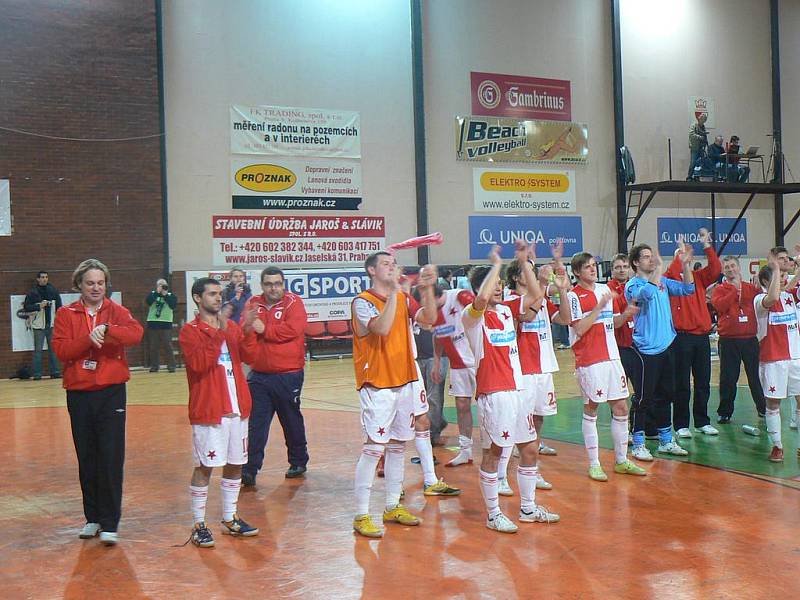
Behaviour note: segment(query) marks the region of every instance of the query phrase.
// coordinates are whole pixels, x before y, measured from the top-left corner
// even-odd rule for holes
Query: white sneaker
[[[550,447],[545,444],[540,442],[539,447],[539,455],[553,456],[557,455],[557,449]]]
[[[117,532],[110,532],[102,531],[100,534],[100,541],[105,545],[109,546],[116,545],[118,541],[118,536]]]
[[[663,453],[672,455],[677,456],[687,456],[689,452],[676,443],[674,440],[666,444],[660,444],[657,449],[659,453]]]
[[[533,510],[529,512],[522,508],[520,509],[519,518],[520,522],[530,522],[555,523],[559,521],[560,517],[558,514],[549,512],[546,508],[540,505],[536,505]]]
[[[691,431],[687,428],[681,428],[676,431],[676,436],[679,438],[684,439],[688,439],[693,437]]]
[[[699,428],[695,428],[695,431],[707,435],[711,436],[715,436],[719,434],[719,432],[716,428],[709,424]]]
[[[502,512],[493,518],[487,518],[486,527],[504,533],[516,533],[519,527],[514,523],[505,515]]]
[[[472,454],[471,450],[462,449],[452,460],[446,463],[446,467],[454,467],[466,464],[473,464]]]
[[[640,446],[634,446],[631,451],[632,456],[636,459],[641,461],[648,462],[652,462],[654,459],[652,455],[645,445]]]
[[[514,494],[513,490],[510,486],[507,478],[498,479],[498,494],[502,496],[513,496]]]
[[[541,474],[538,474],[536,482],[536,489],[549,490],[553,488],[553,485],[544,479]]]
[[[81,530],[79,534],[79,538],[84,539],[90,539],[96,536],[100,533],[101,528],[98,523],[86,523]]]

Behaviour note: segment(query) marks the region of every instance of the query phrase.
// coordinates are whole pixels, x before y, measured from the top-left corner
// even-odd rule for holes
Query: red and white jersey
[[[575,333],[574,324],[589,315],[604,295],[611,293],[608,287],[604,284],[595,283],[594,290],[589,290],[579,285],[575,286],[567,295],[571,315],[570,338],[570,343],[574,352],[576,367],[582,367],[605,361],[619,359],[619,352],[614,331],[612,302],[608,302],[598,315],[594,324],[579,338]]]
[[[437,342],[443,349],[449,361],[451,369],[460,369],[474,367],[475,363],[473,353],[465,334],[461,316],[464,308],[470,305],[474,299],[474,294],[467,290],[452,289],[443,291],[444,303],[438,312],[438,317],[433,329],[433,334]]]
[[[754,299],[754,307],[757,320],[757,334],[760,344],[760,362],[770,362],[795,359],[800,358],[800,335],[798,331],[798,320],[795,300],[792,295],[784,291],[780,293],[778,301],[768,309],[763,306],[762,301],[767,294],[759,293]]]
[[[527,322],[519,321],[517,326],[521,368],[524,375],[557,372],[559,369],[553,345],[551,325],[550,319],[559,312],[559,307],[553,304],[549,299],[545,298],[544,302],[532,321]],[[513,295],[508,298],[516,300],[519,296]]]
[[[473,316],[470,305],[462,311],[462,321],[468,342],[472,350],[476,364],[477,394],[487,394],[495,392],[522,390],[523,382],[516,332],[515,316],[521,313],[522,297],[503,304],[499,304],[492,309],[488,309],[480,316]]]

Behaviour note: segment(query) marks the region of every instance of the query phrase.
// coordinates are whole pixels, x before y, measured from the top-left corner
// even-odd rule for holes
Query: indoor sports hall
[[[646,243],[667,264],[693,256],[694,274],[735,261],[751,285],[784,248],[789,279],[800,266],[800,78],[800,0],[124,0],[0,0],[0,267],[6,287],[0,331],[0,520],[4,532],[0,568],[3,598],[538,598],[796,598],[800,497],[800,448],[793,396],[762,413],[742,367],[727,416],[720,353],[726,334],[716,321],[704,334],[710,349],[709,429],[701,430],[697,403],[687,433],[668,431],[688,454],[658,452],[663,441],[647,432],[645,478],[616,473],[612,413],[600,403],[596,425],[606,482],[587,477],[583,395],[574,343],[554,326],[556,415],[546,416],[540,439],[556,453],[540,454],[537,467],[553,488],[536,490],[536,503],[561,516],[558,522],[522,523],[513,535],[490,530],[480,479],[482,415],[471,401],[473,462],[447,468],[463,447],[456,404],[444,384],[444,428],[432,443],[436,475],[461,494],[429,496],[424,454],[411,442],[405,445],[402,505],[422,520],[418,527],[387,521],[379,538],[354,532],[354,476],[364,448],[363,397],[357,389],[359,319],[351,319],[353,299],[371,286],[363,263],[372,253],[394,245],[395,262],[424,289],[427,264],[438,265],[438,286],[467,290],[470,267],[488,265],[495,245],[505,267],[515,258],[515,240],[523,239],[540,273],[582,251],[591,254],[600,283],[611,281],[614,256]],[[233,518],[227,518],[229,466],[214,468],[203,507],[214,547],[201,547],[196,534],[197,442],[187,406],[198,385],[183,329],[249,294],[267,299],[273,284],[275,266],[286,293],[301,300],[308,321],[298,334],[304,380],[294,401],[302,415],[308,456],[299,469],[286,454],[289,437],[274,418],[255,486],[243,482]],[[131,315],[140,330],[113,356],[122,372],[124,467],[119,527],[93,529],[79,479],[78,440],[76,402],[99,389],[75,387],[74,373],[100,378],[102,345],[117,339],[114,327],[95,328],[102,305]],[[514,496],[499,496],[499,508],[516,522],[521,496],[512,456],[508,478]],[[65,314],[81,314],[75,333],[88,357],[64,350]],[[243,361],[226,340],[227,393],[244,398],[232,375]],[[368,512],[380,516],[389,479],[375,476]],[[106,277],[94,312],[89,311],[89,273]],[[76,276],[76,267],[89,258],[101,260],[108,273],[96,266]],[[729,272],[717,270],[707,298],[728,280]],[[269,346],[262,360],[281,362],[287,355]],[[220,290],[221,305],[203,304],[207,290]],[[235,526],[240,516],[259,530],[255,536]],[[241,310],[241,329],[252,323],[249,306]],[[253,379],[263,368],[254,362],[242,370]]]

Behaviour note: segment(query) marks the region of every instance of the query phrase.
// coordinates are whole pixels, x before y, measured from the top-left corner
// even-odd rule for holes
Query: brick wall
[[[70,289],[71,272],[82,259],[96,256],[111,269],[113,288],[123,294],[124,302],[140,320],[145,315],[143,299],[163,270],[160,141],[158,137],[135,141],[89,142],[49,139],[0,130],[0,178],[10,180],[14,229],[11,237],[0,237],[0,270],[4,284],[0,304],[0,375],[7,378],[21,364],[30,362],[30,353],[11,353],[9,294],[26,292],[32,285],[37,269],[49,270],[51,282],[64,292]],[[58,137],[83,138],[126,138],[159,133],[159,115],[155,2],[130,0],[0,0],[0,126]],[[140,364],[143,356],[141,347],[130,352],[131,364]]]

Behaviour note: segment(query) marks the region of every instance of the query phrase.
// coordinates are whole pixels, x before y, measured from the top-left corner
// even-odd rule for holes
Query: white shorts
[[[536,440],[537,435],[533,421],[533,412],[526,409],[526,402],[521,391],[505,391],[479,395],[477,400],[478,418],[480,426],[482,447],[487,450],[493,442],[498,447],[507,447]]]
[[[241,419],[238,415],[229,417],[223,417],[220,424],[202,425],[192,425],[193,450],[194,466],[219,467],[229,464],[238,465],[246,464],[248,460],[248,419]]]
[[[759,376],[765,397],[776,399],[782,399],[791,396],[800,395],[800,359],[793,359],[773,362],[759,363]]]
[[[620,360],[616,359],[597,363],[588,366],[576,368],[576,377],[584,398],[584,405],[590,400],[596,403],[602,403],[612,400],[625,399],[629,397],[627,379]]]
[[[366,385],[359,390],[359,394],[361,406],[361,420],[363,431],[368,438],[378,443],[387,443],[392,439],[400,441],[408,441],[415,438],[415,398],[419,395],[419,387],[415,381],[398,387],[378,389]]]
[[[456,397],[474,398],[476,390],[476,371],[475,367],[469,367],[458,369],[450,369],[450,374],[449,395]]]
[[[526,400],[526,407],[538,416],[548,416],[557,414],[557,408],[555,391],[552,373],[542,373],[540,374],[523,374],[523,380],[524,390],[521,392]]]

